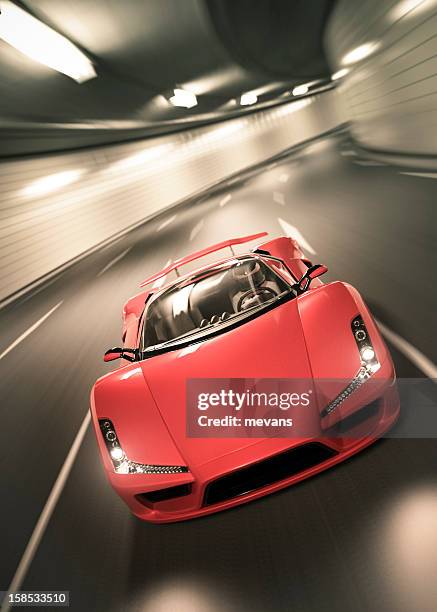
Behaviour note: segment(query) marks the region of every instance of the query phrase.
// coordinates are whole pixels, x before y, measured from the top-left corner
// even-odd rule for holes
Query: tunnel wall
[[[239,118],[200,128],[152,139],[85,150],[5,161],[0,163],[0,287],[0,303],[36,281],[121,232],[239,171],[339,125],[342,119],[337,106],[335,89],[321,94]]]
[[[347,0],[339,0],[328,24],[325,41],[333,72],[343,67],[342,59],[347,52],[363,44],[375,42],[379,46],[373,54],[354,65],[339,87],[339,92],[343,98],[353,137],[364,147],[381,151],[422,156],[437,156],[437,3],[433,0],[378,0],[364,0],[358,3]]]

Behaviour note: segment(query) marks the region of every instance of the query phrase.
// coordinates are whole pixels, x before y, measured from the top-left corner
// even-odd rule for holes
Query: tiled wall
[[[437,154],[437,1],[433,0],[364,0],[357,2],[350,0],[339,0],[328,25],[325,41],[334,72],[344,66],[344,55],[363,44],[372,44],[376,50],[366,58],[350,66],[350,72],[344,79],[339,88],[344,100],[353,135],[365,147],[391,152],[432,156]]]
[[[332,90],[321,94],[250,115],[209,126],[152,139],[125,144],[0,162],[0,301],[121,231],[236,172],[272,156],[289,147],[337,126],[341,121],[336,102],[336,92]]]

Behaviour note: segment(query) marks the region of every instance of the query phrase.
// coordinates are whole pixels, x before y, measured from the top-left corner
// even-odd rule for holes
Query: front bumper
[[[326,428],[323,437],[315,439],[266,439],[253,444],[234,453],[196,467],[186,474],[152,475],[123,475],[108,471],[109,480],[114,488],[138,518],[156,523],[174,522],[202,516],[233,507],[282,489],[331,467],[355,454],[375,441],[391,428],[399,415],[399,399],[392,364],[387,364],[385,370],[391,369],[391,376],[385,378],[385,385],[378,387],[377,397],[369,397],[365,404],[356,406],[353,412],[364,417],[358,420],[360,426],[357,430],[357,419],[348,419],[351,415],[344,415],[342,419],[347,426],[340,434],[334,430],[335,424]],[[233,474],[255,464],[260,464],[294,449],[299,449],[310,444],[319,445],[329,451],[320,455],[322,459],[306,467],[304,462],[301,469],[287,476],[276,479],[274,473],[268,484],[244,492],[240,489],[237,495],[212,504],[207,497],[208,485],[229,474]],[[148,500],[147,492],[173,487],[177,497],[155,501]],[[283,473],[279,469],[278,476]]]

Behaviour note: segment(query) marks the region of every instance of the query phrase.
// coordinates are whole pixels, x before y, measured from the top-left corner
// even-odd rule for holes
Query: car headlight
[[[113,424],[109,419],[99,419],[99,426],[104,439],[105,444],[111,459],[115,472],[119,474],[162,474],[185,473],[189,471],[187,466],[157,465],[145,464],[139,463],[129,460],[122,448]]]
[[[354,392],[375,372],[380,368],[380,364],[377,358],[369,335],[363,320],[360,315],[352,319],[351,328],[360,355],[361,363],[361,367],[349,385],[332,401],[325,407],[321,413],[322,418],[330,414],[344,401]]]

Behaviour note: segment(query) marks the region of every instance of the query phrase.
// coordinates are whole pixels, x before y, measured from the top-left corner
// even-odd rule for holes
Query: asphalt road
[[[437,356],[435,344],[437,180],[383,165],[371,165],[355,156],[344,136],[320,141],[244,180],[187,206],[168,212],[72,267],[45,286],[0,311],[0,354],[57,305],[57,309],[0,360],[1,394],[0,464],[1,520],[0,590],[6,590],[88,409],[89,392],[94,380],[111,368],[100,360],[105,349],[120,342],[122,304],[137,290],[140,281],[172,259],[225,238],[267,230],[273,236],[297,229],[312,261],[329,265],[329,278],[347,280],[359,289],[380,321],[435,363]],[[88,428],[70,475],[23,582],[23,590],[70,590],[71,610],[182,611],[189,612],[280,610],[310,612],[345,610],[435,611],[437,599],[437,439],[385,439],[338,467],[277,494],[227,512],[184,523],[153,526],[135,519],[108,486],[99,461],[93,432]],[[425,375],[405,354],[391,346],[399,377],[421,377]]]

